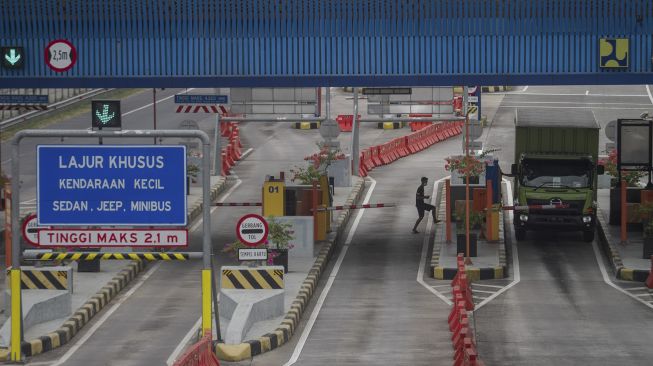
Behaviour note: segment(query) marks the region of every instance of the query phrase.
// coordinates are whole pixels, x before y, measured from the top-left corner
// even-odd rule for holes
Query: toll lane
[[[366,209],[340,266],[327,270],[331,277],[337,269],[335,279],[297,361],[296,365],[321,365],[326,364],[353,365],[382,363],[396,365],[418,365],[447,364],[451,362],[452,354],[446,319],[449,307],[416,281],[424,239],[425,219],[420,227],[421,234],[412,234],[411,229],[418,215],[414,206],[415,194],[421,176],[426,174],[431,180],[427,189],[431,193],[433,181],[445,176],[444,157],[459,148],[461,141],[457,138],[439,143],[419,154],[401,159],[371,173],[377,183],[370,200],[376,202],[399,202],[398,208]],[[340,262],[339,251],[331,262]]]
[[[528,232],[526,240],[517,243],[521,282],[474,313],[479,355],[489,365],[577,365],[581,363],[596,365],[648,365],[653,355],[649,341],[653,336],[653,312],[648,308],[610,287],[603,280],[601,269],[602,262],[597,262],[596,243],[584,243],[580,233],[548,231]],[[592,96],[561,96],[578,92],[572,89],[557,88],[555,92],[548,88],[545,92],[560,95],[554,97],[524,94],[506,95],[491,125],[487,138],[488,146],[502,147],[498,153],[503,171],[507,171],[514,158],[514,114],[516,97],[520,106],[529,106],[553,97],[559,106],[564,101],[591,110],[603,127],[611,118],[638,117],[638,111],[607,104],[610,108],[603,108],[603,103],[614,102],[616,97],[600,97],[600,104],[595,104]],[[612,87],[609,93],[630,94],[642,94],[642,87]],[[643,97],[630,97],[640,99],[641,104],[645,104]],[[536,87],[527,92],[541,92]],[[597,90],[588,87],[590,94]],[[605,142],[603,130],[599,134]],[[604,259],[599,252],[598,258]]]

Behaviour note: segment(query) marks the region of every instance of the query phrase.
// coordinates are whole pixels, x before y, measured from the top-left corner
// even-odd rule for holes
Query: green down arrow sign
[[[92,127],[97,129],[108,128],[121,128],[120,100],[113,100],[111,101],[92,101]]]
[[[24,51],[22,47],[2,47],[2,63],[3,67],[10,69],[18,69],[23,67],[24,61]]]

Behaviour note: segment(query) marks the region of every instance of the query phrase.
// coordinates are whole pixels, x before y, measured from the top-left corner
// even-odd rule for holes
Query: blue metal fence
[[[539,84],[653,83],[653,0],[253,0],[3,0],[0,9],[0,44],[25,46],[26,58],[23,70],[0,69],[0,85],[8,87],[85,86],[130,86],[377,85]],[[45,45],[57,38],[67,39],[77,47],[78,63],[64,74],[52,71],[45,65]],[[629,38],[628,68],[606,69],[599,66],[599,41],[601,37]]]

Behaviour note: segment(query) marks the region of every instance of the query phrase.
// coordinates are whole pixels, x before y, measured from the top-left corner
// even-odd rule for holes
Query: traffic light
[[[2,63],[3,67],[9,69],[19,69],[23,68],[25,58],[24,51],[23,47],[1,47],[1,51]]]
[[[92,103],[92,128],[97,129],[109,128],[120,129],[121,127],[121,119],[120,102],[119,100],[101,101],[94,100]]]

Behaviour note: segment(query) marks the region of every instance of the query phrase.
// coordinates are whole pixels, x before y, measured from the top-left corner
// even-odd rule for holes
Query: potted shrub
[[[478,235],[482,225],[484,215],[480,212],[469,211],[470,233],[470,240],[469,257],[477,257],[477,249]],[[458,253],[463,253],[467,254],[466,235],[466,224],[464,210],[461,214],[460,211],[456,216],[457,252]]]
[[[267,218],[269,232],[266,244],[268,251],[268,264],[279,265],[283,266],[286,273],[288,272],[288,252],[293,246],[289,242],[295,238],[291,230],[292,225],[289,223],[282,223],[271,216]]]
[[[293,175],[291,179],[294,182],[299,181],[304,185],[310,185],[315,180],[319,181],[320,177],[327,175],[327,169],[332,165],[333,161],[338,160],[345,159],[345,155],[338,149],[331,148],[325,144],[316,143],[320,151],[306,157],[303,159],[311,163],[306,167],[295,167],[289,170]]]
[[[617,149],[613,149],[605,152],[608,152],[608,157],[599,160],[598,164],[604,166],[604,170],[607,175],[611,176],[610,193],[610,206],[609,223],[613,225],[620,225],[621,199],[621,192],[618,186],[619,182],[618,181],[619,173],[617,169]],[[622,170],[621,177],[626,183],[628,188],[639,187],[639,182],[646,174],[646,172],[640,171],[626,171]],[[639,193],[637,190],[629,189],[627,191],[627,202],[638,202]]]
[[[191,194],[190,193],[190,186],[191,182],[195,183],[199,173],[199,168],[198,166],[193,164],[189,164],[187,167],[187,182],[186,186],[187,190],[187,195]]]

